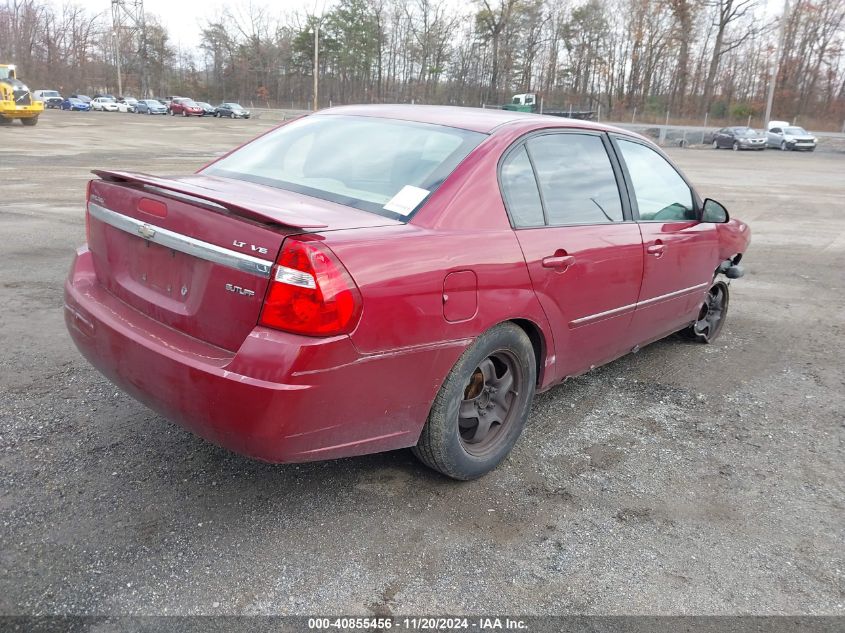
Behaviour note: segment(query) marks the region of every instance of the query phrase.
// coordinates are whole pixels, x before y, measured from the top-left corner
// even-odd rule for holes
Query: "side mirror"
[[[727,223],[730,219],[727,209],[720,203],[709,198],[704,201],[701,221],[708,223]]]

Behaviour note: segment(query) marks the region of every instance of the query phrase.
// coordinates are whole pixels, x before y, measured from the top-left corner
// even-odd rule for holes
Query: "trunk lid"
[[[399,222],[356,209],[265,186],[217,177],[195,176],[164,178],[129,172],[94,171],[101,178],[90,182],[88,208],[88,242],[99,282],[118,298],[150,317],[170,327],[227,350],[236,351],[258,321],[271,270],[287,234],[391,224]]]

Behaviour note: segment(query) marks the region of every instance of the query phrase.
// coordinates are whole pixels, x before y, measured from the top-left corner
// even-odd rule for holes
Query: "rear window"
[[[369,117],[334,115],[312,115],[290,123],[252,142],[205,169],[202,173],[254,182],[304,194],[401,220],[409,217],[469,153],[485,138],[484,134],[444,126]]]

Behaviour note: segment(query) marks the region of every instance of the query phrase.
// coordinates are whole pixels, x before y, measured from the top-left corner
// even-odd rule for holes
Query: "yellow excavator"
[[[17,78],[15,66],[10,64],[0,64],[0,125],[8,125],[15,119],[20,119],[23,125],[32,126],[37,124],[38,118],[45,108],[43,102],[34,100],[27,86]]]

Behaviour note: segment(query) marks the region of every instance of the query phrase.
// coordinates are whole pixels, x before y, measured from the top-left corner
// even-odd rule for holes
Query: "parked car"
[[[736,151],[741,150],[764,150],[766,147],[766,139],[764,135],[752,128],[741,126],[722,128],[713,135],[711,144],[714,149],[725,148],[731,148]]]
[[[767,138],[767,143],[768,147],[779,148],[784,151],[799,150],[814,151],[817,144],[817,138],[813,135],[809,133],[802,127],[789,125],[784,122],[770,122],[776,124],[768,129]]]
[[[61,108],[63,101],[63,99],[59,92],[55,90],[37,90],[32,93],[33,99],[43,102],[45,107],[49,109],[54,108]]]
[[[146,114],[150,115],[159,114],[166,115],[168,112],[167,107],[155,99],[141,99],[135,105],[135,112],[141,114]]]
[[[117,100],[120,105],[121,103],[126,104],[128,112],[134,113],[138,100],[132,97],[121,97]]]
[[[118,112],[127,113],[134,113],[134,106],[125,101],[116,101],[117,109]]]
[[[215,117],[240,118],[249,119],[251,115],[250,112],[237,103],[225,102],[216,107]]]
[[[676,332],[707,344],[723,331],[729,305],[729,280],[743,275],[739,263],[750,242],[750,229],[713,200],[702,200],[682,173],[654,143],[631,132],[577,120],[514,112],[452,107],[371,105],[330,108],[281,125],[187,177],[158,177],[141,173],[99,170],[87,190],[88,244],[78,250],[65,285],[65,318],[71,337],[86,359],[128,393],[207,439],[238,452],[272,462],[312,461],[410,447],[425,464],[456,479],[473,479],[491,470],[507,456],[525,426],[533,394]]]
[[[169,112],[173,116],[180,114],[185,117],[190,116],[203,116],[203,110],[193,99],[187,98],[176,98],[171,101],[169,108]]]
[[[73,97],[65,98],[60,106],[62,110],[79,111],[90,111],[90,104],[80,99]]]
[[[201,108],[203,112],[202,116],[214,116],[216,112],[216,108],[208,103],[206,102],[197,102],[197,105]]]
[[[116,112],[120,110],[118,104],[113,97],[99,96],[101,97],[95,97],[91,102],[91,109],[95,111],[105,111]]]
[[[83,94],[72,94],[71,97],[74,98],[78,99],[86,103],[90,104],[92,100],[91,97]]]

